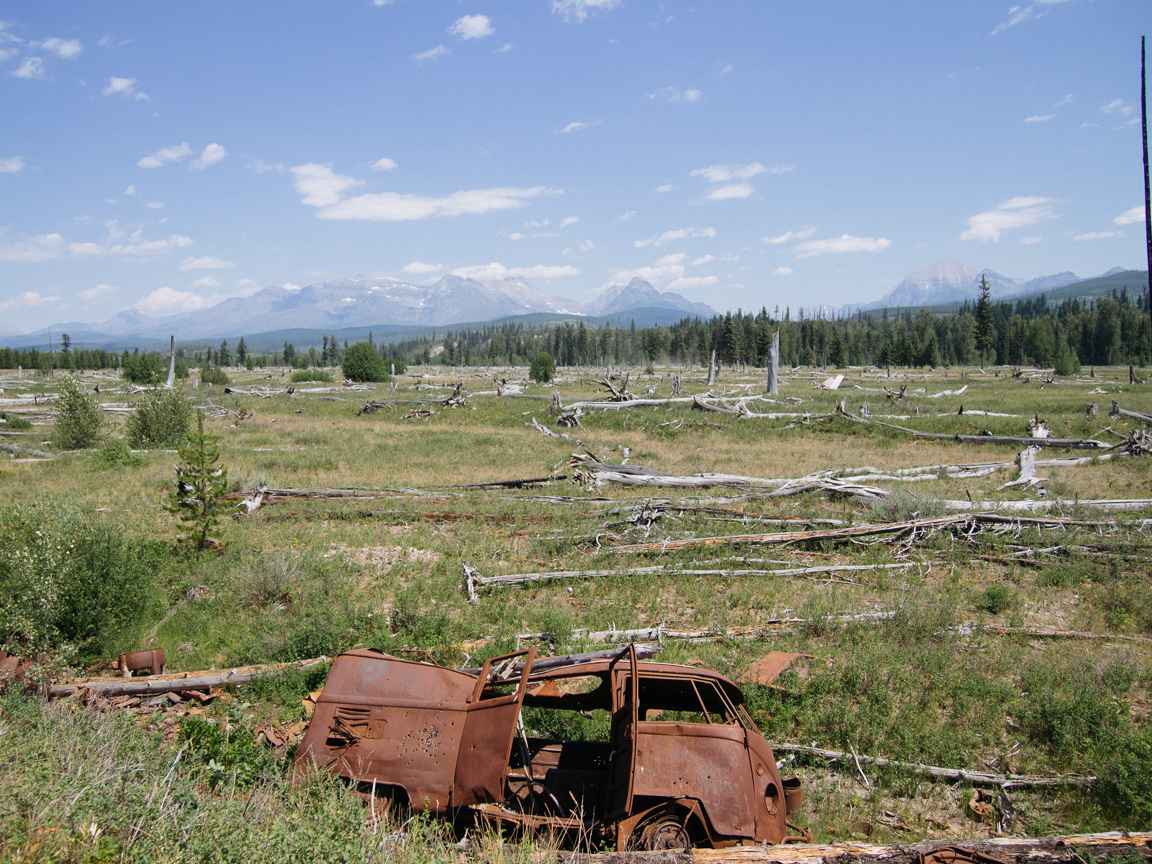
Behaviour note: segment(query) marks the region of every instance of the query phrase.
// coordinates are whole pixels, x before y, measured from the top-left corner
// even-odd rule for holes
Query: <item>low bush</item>
[[[207,770],[209,787],[215,789],[223,785],[239,788],[249,788],[259,782],[272,779],[279,771],[277,761],[269,750],[260,744],[254,731],[237,716],[218,721],[196,716],[182,718],[180,725],[180,739],[186,746],[190,758],[203,764]]]
[[[31,421],[18,415],[11,414],[0,412],[0,420],[3,420],[6,427],[11,430],[25,431],[30,429],[34,426]]]
[[[135,466],[142,463],[142,459],[137,455],[133,453],[128,443],[124,439],[110,436],[104,440],[95,455],[96,464],[102,468],[109,468]]]
[[[988,586],[979,597],[977,605],[979,609],[993,615],[997,615],[1009,609],[1014,603],[1014,593],[1010,586],[1002,584],[994,584]]]
[[[555,374],[555,363],[551,355],[545,351],[541,351],[533,357],[530,364],[529,375],[532,380],[538,383],[546,383],[551,382]]]
[[[39,506],[30,508],[10,507],[0,510],[0,644],[28,657],[53,650],[61,662],[105,656],[124,646],[152,604],[157,571],[163,567],[164,553],[160,546],[129,539],[119,527],[94,520],[90,514]]]
[[[121,368],[123,377],[131,383],[148,386],[154,386],[163,383],[167,377],[168,361],[158,353],[134,353],[125,355],[122,361]]]
[[[98,439],[102,422],[102,418],[98,404],[94,396],[84,392],[76,379],[71,376],[65,376],[59,386],[59,395],[55,402],[56,420],[53,436],[53,443],[61,449],[68,450],[82,449],[93,446]]]
[[[187,436],[192,418],[192,406],[179,390],[156,390],[146,393],[129,419],[127,429],[127,438],[132,447],[139,449],[160,449],[179,447]]]
[[[342,366],[342,373],[346,379],[356,382],[381,382],[388,379],[388,368],[383,359],[372,344],[365,342],[360,342],[352,345],[345,351]]]
[[[320,369],[302,369],[291,372],[290,380],[295,383],[312,382],[323,382],[330,383],[334,381],[333,375],[328,371]]]
[[[200,378],[201,382],[206,385],[227,386],[231,383],[229,376],[219,367],[212,366],[202,368]]]

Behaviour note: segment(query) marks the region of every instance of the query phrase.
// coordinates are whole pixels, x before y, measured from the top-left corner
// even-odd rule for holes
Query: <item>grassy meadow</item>
[[[1078,500],[1148,497],[1152,488],[1152,455],[1039,470],[1049,497],[1071,502],[1048,513],[1116,524],[924,535],[913,543],[880,539],[754,547],[733,545],[651,554],[618,554],[613,544],[778,530],[758,519],[834,519],[856,524],[941,515],[936,499],[996,500],[1034,497],[1027,488],[1001,489],[1015,469],[980,478],[867,483],[893,491],[877,503],[815,493],[770,499],[742,489],[587,488],[565,479],[537,488],[466,490],[451,486],[565,473],[574,451],[679,475],[708,471],[779,479],[857,465],[882,469],[1013,460],[1019,447],[924,439],[840,419],[749,419],[676,405],[586,412],[580,429],[557,428],[548,402],[597,398],[602,369],[560,369],[554,386],[527,383],[521,396],[477,395],[423,419],[408,419],[409,403],[356,416],[366,400],[447,398],[454,384],[492,394],[494,376],[523,381],[527,370],[415,367],[390,387],[288,395],[226,395],[219,385],[184,390],[193,403],[219,409],[207,418],[233,489],[357,487],[394,492],[363,500],[282,500],[220,524],[219,548],[199,555],[180,546],[173,517],[161,506],[174,478],[175,453],[103,446],[36,459],[0,457],[0,553],[40,574],[76,567],[77,549],[94,562],[92,595],[102,597],[100,633],[73,627],[69,641],[43,657],[53,676],[82,674],[126,649],[164,647],[171,671],[310,658],[360,645],[455,665],[513,649],[520,633],[546,633],[555,654],[594,648],[577,631],[664,625],[680,629],[740,628],[787,616],[807,622],[768,640],[666,641],[660,659],[711,666],[734,678],[768,650],[795,650],[812,656],[772,687],[745,686],[753,716],[769,739],[944,766],[1029,774],[1093,774],[1093,787],[1010,791],[1011,833],[1028,835],[1145,827],[1152,818],[1152,522],[1152,510],[1113,513],[1080,507]],[[0,700],[0,857],[15,861],[454,860],[460,852],[442,826],[419,818],[398,834],[324,777],[295,787],[284,779],[294,742],[272,748],[257,735],[265,725],[298,729],[304,696],[322,684],[323,669],[268,678],[220,698],[193,716],[101,711],[10,693]],[[1129,385],[1126,368],[1056,379],[1006,370],[840,370],[847,378],[835,393],[815,386],[835,370],[786,371],[776,405],[749,403],[754,411],[859,412],[908,416],[891,422],[925,431],[1028,435],[1028,419],[1038,414],[1056,436],[1119,442],[1140,423],[1108,414],[1109,404],[1152,412],[1152,384]],[[783,756],[808,789],[801,823],[818,840],[904,841],[994,834],[998,827],[971,808],[972,787]],[[806,577],[644,575],[571,580],[485,591],[470,605],[461,587],[464,563],[483,575],[665,564],[695,568],[804,566],[900,561],[915,567]],[[683,393],[760,394],[765,370],[726,370],[710,389],[700,369],[631,370],[631,391],[670,396],[672,375],[681,375]],[[48,403],[4,408],[0,442],[52,453]],[[722,498],[708,512],[668,512],[648,523],[611,510],[655,498]],[[0,399],[55,391],[55,378],[7,370]],[[235,370],[232,387],[286,387],[287,370]],[[83,385],[100,384],[99,401],[130,405],[141,397],[110,377],[86,374]],[[517,860],[531,852],[487,836],[476,841],[485,860]],[[987,627],[1086,631],[1102,639],[1040,638],[992,632]],[[885,621],[842,625],[836,615],[892,611]],[[104,413],[104,436],[122,437],[126,413]],[[545,436],[530,426],[533,418],[581,443]],[[907,383],[907,398],[891,401],[882,390]],[[1088,453],[1044,448],[1040,459]],[[959,415],[961,407],[1018,416]],[[1021,547],[1052,551],[1019,560]],[[964,395],[927,398],[967,384]]]

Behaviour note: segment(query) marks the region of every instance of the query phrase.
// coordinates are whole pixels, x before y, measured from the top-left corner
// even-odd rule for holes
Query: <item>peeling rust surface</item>
[[[395,799],[417,810],[471,820],[514,833],[546,831],[572,841],[591,835],[625,850],[783,842],[789,836],[787,819],[803,799],[797,781],[780,779],[772,750],[751,721],[738,685],[710,669],[640,660],[632,646],[614,657],[536,658],[534,648],[495,658],[478,670],[454,670],[365,650],[350,651],[335,660],[296,758],[297,772],[315,767],[336,772],[365,796]],[[548,737],[547,730],[577,730],[591,718],[595,734],[564,738]],[[774,678],[796,657],[774,659]]]

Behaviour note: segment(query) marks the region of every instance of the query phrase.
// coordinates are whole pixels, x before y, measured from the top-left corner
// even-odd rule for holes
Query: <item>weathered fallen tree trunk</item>
[[[774,403],[779,401],[762,396],[751,395],[731,396],[714,396],[709,393],[690,396],[653,398],[634,398],[624,401],[593,400],[572,402],[565,406],[566,409],[599,410],[620,410],[639,407],[652,407],[683,404],[690,405],[698,399],[704,399],[712,403],[755,401]]]
[[[1145,423],[1152,424],[1152,414],[1121,408],[1117,401],[1112,401],[1109,416],[1121,416],[1139,420]]]
[[[816,757],[835,762],[846,761],[851,764],[870,765],[881,768],[892,768],[903,772],[936,779],[963,782],[975,785],[988,785],[1014,787],[1039,787],[1088,786],[1096,781],[1097,777],[1082,775],[1059,775],[1049,776],[998,774],[972,769],[945,768],[918,763],[913,763],[876,756],[870,756],[789,743],[771,743],[774,753],[791,753]]]
[[[969,384],[966,384],[956,389],[948,389],[930,394],[926,394],[924,398],[933,399],[963,395],[967,392]]]
[[[133,694],[156,694],[184,690],[200,690],[216,687],[245,684],[259,677],[280,673],[289,670],[307,668],[327,663],[329,658],[322,656],[293,662],[265,664],[217,670],[211,670],[150,676],[143,678],[103,678],[83,679],[67,683],[55,684],[48,687],[48,695],[54,698],[83,693],[106,697]]]
[[[23,458],[42,459],[47,460],[55,458],[54,454],[44,451],[22,445],[12,444],[0,442],[0,451],[7,452],[18,458]]]
[[[470,565],[464,564],[464,590],[470,602],[478,602],[479,590],[483,589],[519,585],[544,583],[563,580],[654,575],[669,576],[705,576],[727,578],[758,576],[805,577],[828,574],[899,570],[909,569],[917,565],[909,563],[869,564],[862,565],[836,564],[774,569],[698,569],[657,566],[616,569],[551,571],[487,576],[482,576]]]
[[[848,540],[864,537],[876,537],[914,532],[927,532],[960,527],[972,529],[991,526],[1006,527],[1016,526],[1049,527],[1083,526],[1102,527],[1117,524],[1058,518],[1007,516],[986,513],[979,513],[888,523],[877,523],[818,530],[697,537],[642,543],[618,545],[610,548],[616,553],[659,552],[727,545],[783,545],[802,542]]]
[[[926,499],[926,504],[937,504],[947,511],[962,512],[982,511],[1031,512],[1071,511],[1079,508],[1116,512],[1130,512],[1152,508],[1152,499],[1034,499],[993,501],[995,500],[968,500]]]
[[[903,845],[883,845],[848,842],[835,844],[787,844],[771,846],[749,846],[685,851],[574,853],[539,853],[540,864],[553,861],[569,864],[945,864],[949,862],[970,862],[974,864],[1082,864],[1086,861],[1103,861],[1114,859],[1121,862],[1152,861],[1152,832],[1110,832],[1097,834],[1068,835],[1038,838],[1015,838],[1011,837],[935,840]]]
[[[1016,436],[985,434],[972,434],[933,432],[918,430],[872,419],[858,418],[846,413],[839,414],[851,421],[895,430],[915,437],[936,440],[947,440],[961,443],[984,444],[999,444],[1033,446],[1067,449],[1095,449],[1106,450],[1111,448],[1106,443],[1093,439],[1035,438],[1030,436]]]

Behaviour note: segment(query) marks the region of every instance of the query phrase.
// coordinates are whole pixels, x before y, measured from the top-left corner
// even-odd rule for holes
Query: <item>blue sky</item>
[[[268,286],[371,273],[428,282],[447,271],[488,279],[521,275],[543,293],[584,299],[631,274],[717,307],[834,304],[875,299],[909,272],[939,260],[955,260],[1025,278],[1068,269],[1091,276],[1113,266],[1141,267],[1138,39],[1152,24],[1149,0],[1025,0],[1011,8],[1004,2],[775,3],[686,0],[340,0],[263,3],[73,3],[38,0],[0,6],[0,333],[67,320],[97,321],[131,305],[153,315],[185,311]]]

